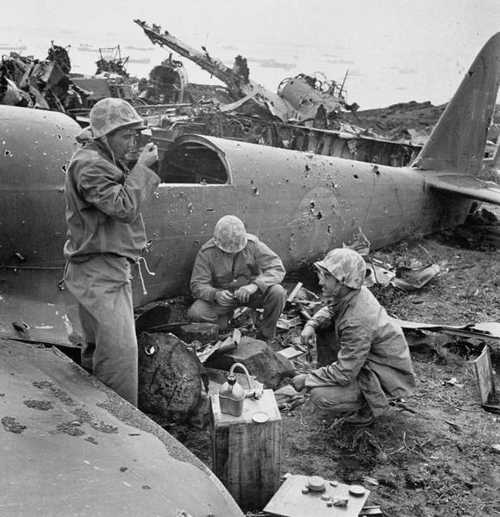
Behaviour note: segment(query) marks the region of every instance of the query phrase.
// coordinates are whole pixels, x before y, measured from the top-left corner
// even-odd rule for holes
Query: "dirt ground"
[[[405,403],[410,411],[395,406],[370,427],[359,429],[316,413],[308,403],[288,413],[283,413],[282,473],[318,475],[330,480],[361,484],[371,491],[367,504],[380,506],[385,516],[398,517],[465,516],[500,516],[500,454],[492,446],[500,443],[500,416],[487,412],[480,407],[476,380],[469,361],[477,356],[483,345],[480,340],[465,340],[434,333],[408,336],[418,381],[416,392]],[[422,289],[410,294],[397,293],[393,288],[374,290],[391,315],[408,320],[457,324],[484,321],[500,321],[500,250],[466,249],[454,236],[439,234],[414,242],[407,242],[376,252],[374,256],[392,264],[431,260],[441,266],[441,273]],[[210,431],[170,425],[168,429],[210,467]],[[489,341],[499,359],[500,343]],[[496,362],[496,368],[500,373],[500,364]]]

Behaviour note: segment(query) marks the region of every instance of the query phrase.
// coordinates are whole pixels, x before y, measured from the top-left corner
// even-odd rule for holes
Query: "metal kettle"
[[[243,402],[247,395],[245,390],[237,381],[236,375],[234,373],[235,368],[237,367],[241,368],[246,375],[249,388],[251,389],[252,383],[249,372],[243,364],[239,363],[234,363],[231,367],[226,381],[222,386],[219,395],[220,408],[222,413],[238,417],[241,416],[243,409]]]

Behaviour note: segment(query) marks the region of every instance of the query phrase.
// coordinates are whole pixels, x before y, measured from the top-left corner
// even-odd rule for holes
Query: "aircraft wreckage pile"
[[[135,20],[153,44],[168,48],[192,61],[224,83],[225,88],[189,84],[182,62],[170,57],[151,70],[148,80],[130,78],[125,69],[127,58],[122,58],[119,47],[112,49],[101,49],[95,76],[90,78],[71,73],[71,64],[67,50],[63,47],[52,44],[46,60],[39,60],[12,52],[10,57],[3,57],[0,67],[0,103],[61,111],[73,116],[83,125],[89,110],[96,101],[107,96],[121,97],[132,103],[149,124],[164,150],[178,137],[189,132],[233,139],[283,148],[395,166],[405,166],[415,158],[421,147],[421,141],[413,144],[411,135],[402,133],[388,137],[369,129],[360,127],[346,116],[358,108],[357,103],[347,104],[345,96],[345,78],[341,85],[318,74],[314,76],[303,74],[282,80],[275,94],[249,78],[247,59],[238,54],[231,69],[212,56],[203,47],[203,52],[193,49],[156,25],[148,25],[145,21]]]

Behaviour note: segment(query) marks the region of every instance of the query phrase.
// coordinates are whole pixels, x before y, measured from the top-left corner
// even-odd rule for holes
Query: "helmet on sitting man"
[[[231,215],[225,215],[216,224],[213,235],[216,246],[224,252],[233,254],[242,251],[247,244],[247,233],[243,222],[238,217]]]
[[[140,130],[146,128],[144,121],[133,107],[133,106],[123,99],[119,98],[104,98],[97,102],[92,108],[89,115],[93,139],[95,139],[103,137],[118,129],[129,127]]]
[[[336,248],[327,253],[323,260],[314,263],[316,268],[326,271],[330,274],[335,277],[338,282],[352,289],[361,289],[366,275],[366,264],[362,256],[354,250],[347,248]]]

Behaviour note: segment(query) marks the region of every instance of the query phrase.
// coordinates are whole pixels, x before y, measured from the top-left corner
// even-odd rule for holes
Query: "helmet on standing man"
[[[105,136],[118,129],[129,127],[139,130],[146,128],[144,121],[133,107],[133,106],[123,99],[119,98],[104,98],[97,102],[92,108],[89,115],[90,121],[90,126],[93,138],[96,139]]]

